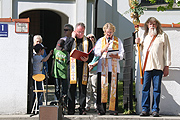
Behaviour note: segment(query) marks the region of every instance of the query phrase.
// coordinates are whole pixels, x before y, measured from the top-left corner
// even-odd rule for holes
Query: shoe
[[[140,114],[140,116],[149,116],[149,112],[142,111]]]
[[[86,111],[83,109],[79,108],[79,115],[86,115]]]
[[[97,109],[98,116],[99,115],[105,115],[105,113]]]
[[[99,111],[98,115],[105,115],[105,113],[100,113]]]
[[[84,111],[80,112],[79,111],[79,115],[86,115],[86,112]]]
[[[159,113],[155,111],[153,113],[152,111],[152,116],[155,117],[159,117]]]
[[[75,111],[71,110],[70,110],[66,113],[69,115],[74,115]]]
[[[68,115],[74,115],[74,113],[72,112],[68,112]]]
[[[115,113],[111,112],[110,115],[118,115],[118,113]]]
[[[90,111],[90,107],[87,107],[86,110],[86,112]]]
[[[104,111],[100,110],[97,108],[97,114],[100,115],[105,115],[106,113]]]

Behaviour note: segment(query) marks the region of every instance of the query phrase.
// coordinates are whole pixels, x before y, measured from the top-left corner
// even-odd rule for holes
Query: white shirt
[[[118,55],[120,56],[120,59],[118,59],[117,64],[117,73],[120,73],[120,68],[119,61],[123,59],[124,51],[123,45],[120,39],[118,37],[118,47],[119,51]],[[103,38],[102,36],[101,39],[100,37],[96,43],[95,52],[94,50],[95,56],[101,56],[101,48],[102,50],[101,46]],[[101,72],[102,71],[101,64],[102,58],[100,58],[98,64],[97,68],[97,72]],[[111,59],[108,59],[108,71],[111,72],[112,72],[112,68]],[[110,43],[109,41],[110,44],[108,48],[108,50],[112,50],[113,40],[114,42],[114,35],[111,41],[110,39]],[[106,37],[106,42],[108,42],[107,38]]]
[[[63,39],[65,42],[67,37],[68,36],[66,36],[59,39]]]
[[[167,34],[163,32],[162,34],[158,34],[151,46],[150,49],[150,50],[147,61],[145,71],[149,71],[154,69],[158,70],[162,70],[162,72],[165,66],[170,66],[171,64],[171,50],[169,41],[168,36]],[[143,51],[143,56],[142,54],[143,59],[143,63],[144,63],[146,55],[147,50],[151,41],[153,37],[152,37],[149,35],[147,35],[143,40],[143,35],[141,38],[141,47]]]

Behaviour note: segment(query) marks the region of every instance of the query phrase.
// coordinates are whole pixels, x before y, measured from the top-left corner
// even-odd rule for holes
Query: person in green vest
[[[57,98],[58,101],[60,98],[60,96],[64,96],[65,97],[64,103],[65,102],[66,103],[65,101],[67,101],[66,93],[63,93],[61,86],[62,82],[63,81],[67,80],[67,66],[68,54],[64,49],[64,45],[65,41],[62,39],[60,39],[57,43],[56,48],[54,48],[53,56],[52,59],[53,57],[52,67],[51,74],[54,79],[55,85],[55,94]]]

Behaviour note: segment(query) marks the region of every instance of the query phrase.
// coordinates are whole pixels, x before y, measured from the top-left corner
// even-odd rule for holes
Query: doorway
[[[47,54],[52,50],[55,48],[57,41],[61,36],[61,22],[62,24],[61,18],[58,14],[52,11],[46,10],[34,10],[30,11],[24,12],[19,15],[19,18],[30,18],[29,29],[29,53],[28,72],[28,100],[27,113],[30,113],[32,108],[33,100],[33,89],[32,70],[33,72],[32,62],[33,52],[32,54],[33,44],[33,36],[36,35],[41,35],[43,39],[42,45],[43,44],[46,48],[47,46],[46,52]],[[51,70],[52,62],[52,58],[51,56],[47,62],[48,64],[48,73],[50,74]],[[53,85],[54,83],[51,76],[49,75],[49,77],[48,84]]]
[[[29,33],[32,38],[35,35],[41,35],[43,39],[42,45],[43,44],[46,48],[47,46],[46,52],[47,54],[52,50],[55,48],[57,42],[61,36],[61,17],[56,13],[52,11],[46,10],[31,10],[33,11],[28,11],[23,13],[19,15],[19,18],[30,18]],[[48,62],[48,72],[49,74],[51,70],[52,58],[51,56],[50,59],[46,62]],[[51,75],[48,83],[50,84],[54,84],[52,80]],[[32,42],[34,41],[29,41]]]

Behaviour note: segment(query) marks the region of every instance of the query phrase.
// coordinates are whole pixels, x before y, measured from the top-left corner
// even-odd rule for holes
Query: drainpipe
[[[94,34],[97,38],[97,12],[98,4],[98,0],[95,0],[95,27]]]

